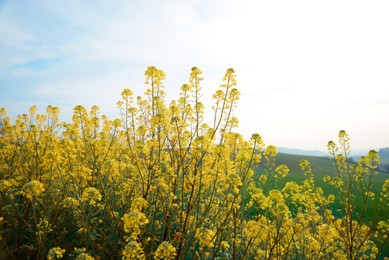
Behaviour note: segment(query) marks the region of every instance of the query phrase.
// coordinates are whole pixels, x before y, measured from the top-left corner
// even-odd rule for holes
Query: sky
[[[12,118],[19,114],[27,113],[30,106],[37,105],[42,113],[48,105],[60,106],[62,121],[70,120],[73,106],[80,105],[87,107],[98,105],[102,113],[112,118],[119,117],[116,104],[124,87],[132,89],[136,95],[143,95],[146,88],[144,72],[148,66],[154,66],[166,72],[165,89],[168,98],[177,99],[181,85],[188,82],[191,69],[194,65],[203,71],[203,102],[211,113],[212,95],[218,88],[227,69],[234,68],[241,97],[235,115],[240,122],[238,131],[247,139],[254,133],[259,133],[266,143],[284,147],[325,151],[328,140],[337,140],[338,131],[345,129],[351,137],[351,150],[374,149],[389,146],[389,14],[389,1],[301,0],[290,1],[230,0],[101,0],[89,1],[19,0],[0,0],[0,107],[5,107]]]

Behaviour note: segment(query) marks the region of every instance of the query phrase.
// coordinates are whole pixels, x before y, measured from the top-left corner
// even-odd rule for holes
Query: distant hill
[[[276,158],[276,166],[283,164],[287,165],[290,170],[290,174],[286,178],[287,181],[294,180],[298,180],[303,178],[303,172],[299,166],[300,161],[304,159],[309,161],[314,175],[314,178],[318,185],[324,187],[329,185],[323,182],[323,177],[327,175],[335,177],[337,175],[334,160],[327,157],[312,156],[287,154],[283,153],[279,153]],[[379,192],[378,187],[380,187],[387,178],[389,178],[389,175],[383,171],[379,170],[378,175],[374,177],[373,184],[375,187],[375,192]],[[260,166],[260,168],[264,169],[263,162]]]
[[[297,173],[302,174],[302,171],[299,166],[299,163],[304,159],[309,161],[313,171],[316,175],[321,176],[320,179],[326,175],[335,176],[335,169],[334,162],[327,157],[323,156],[302,155],[279,153],[276,158],[276,165],[284,164],[288,166],[293,173]]]
[[[278,151],[279,153],[290,154],[299,155],[314,156],[318,156],[323,157],[328,156],[328,153],[322,151],[316,150],[307,150],[291,148],[282,147],[278,147]]]
[[[336,190],[323,181],[323,177],[327,175],[334,177],[337,176],[334,160],[327,157],[325,157],[287,154],[283,153],[279,153],[276,158],[276,168],[278,165],[285,164],[291,170],[287,176],[284,181],[300,181],[305,178],[302,170],[300,169],[299,164],[303,159],[309,161],[312,169],[314,178],[317,185],[325,190],[325,193],[332,193],[336,192]],[[381,190],[381,186],[388,177],[389,179],[389,174],[379,170],[378,175],[374,176],[373,181],[373,191],[378,194]],[[265,170],[265,165],[261,161],[259,172]]]
[[[327,157],[328,159],[329,155],[328,152],[321,151],[317,150],[309,150],[290,148],[282,147],[278,147],[278,152],[280,153],[293,155],[310,156],[323,157]],[[380,156],[380,160],[382,165],[387,164],[389,164],[389,148],[387,147],[385,148],[379,148],[378,152]],[[367,155],[369,151],[368,149],[363,149],[359,150],[352,150],[350,156],[351,157],[353,158],[356,163],[360,157],[363,156]]]

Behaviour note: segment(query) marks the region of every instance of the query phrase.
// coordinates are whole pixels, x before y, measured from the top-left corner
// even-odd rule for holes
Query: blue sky
[[[0,1],[0,107],[6,107],[10,116],[26,113],[31,105],[37,105],[41,112],[49,105],[60,106],[63,120],[70,120],[73,106],[81,104],[88,108],[98,104],[103,113],[111,117],[117,116],[116,102],[122,89],[130,88],[139,96],[145,91],[144,72],[147,66],[154,65],[166,72],[165,86],[169,98],[176,98],[181,84],[187,82],[191,67],[196,66],[203,70],[204,103],[211,108],[210,97],[217,88],[226,69],[233,66],[237,74],[238,87],[242,95],[236,114],[240,122],[239,131],[247,138],[254,132],[260,133],[267,144],[296,148],[326,150],[327,140],[336,139],[339,130],[344,129],[350,134],[353,149],[375,149],[389,145],[389,10],[389,1],[320,1],[192,0],[184,1],[180,0],[84,1],[25,0],[17,1]]]

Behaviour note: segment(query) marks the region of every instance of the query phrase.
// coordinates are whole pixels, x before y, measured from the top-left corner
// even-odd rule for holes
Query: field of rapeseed
[[[304,159],[299,165],[306,175],[302,182],[291,181],[281,185],[279,181],[288,175],[289,170],[284,164],[275,168],[276,146],[266,146],[257,133],[248,141],[234,131],[239,121],[232,115],[239,99],[234,70],[228,69],[219,88],[214,95],[213,120],[208,124],[204,119],[204,108],[201,102],[201,70],[192,67],[188,83],[181,86],[179,99],[166,104],[163,83],[165,72],[151,66],[145,72],[147,88],[144,97],[134,97],[131,90],[125,88],[118,103],[121,118],[112,120],[101,114],[97,105],[88,110],[81,106],[75,107],[72,122],[63,124],[59,119],[60,108],[49,106],[44,114],[36,114],[35,107],[12,123],[3,107],[0,114],[0,259],[244,259],[376,259],[387,240],[389,225],[387,221],[378,220],[369,224],[363,221],[367,205],[373,200],[380,201],[376,214],[388,207],[389,181],[384,182],[381,194],[372,194],[371,185],[379,160],[377,152],[371,151],[356,164],[349,163],[349,139],[346,131],[339,131],[339,141],[327,144],[335,164],[338,176],[325,178],[326,182],[336,188],[337,194],[325,196],[322,189],[315,184],[309,162]],[[252,178],[261,160],[267,168],[258,178]],[[335,215],[331,206],[336,197],[340,200],[342,207]],[[362,201],[363,208],[356,209],[355,200]]]

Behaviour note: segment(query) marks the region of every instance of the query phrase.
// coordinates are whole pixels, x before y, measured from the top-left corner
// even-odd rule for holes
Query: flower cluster
[[[63,254],[67,251],[64,249],[59,248],[61,247],[54,247],[50,249],[48,253],[47,258],[49,260],[59,259],[63,258]]]
[[[100,193],[96,188],[92,187],[87,187],[83,192],[81,196],[81,201],[89,203],[91,205],[96,205],[97,202],[101,201],[102,197]]]
[[[158,247],[155,253],[154,258],[155,259],[163,259],[167,260],[170,259],[174,259],[176,255],[176,248],[168,242],[167,241],[163,241]]]
[[[27,199],[32,200],[33,198],[37,197],[43,193],[45,189],[44,188],[43,184],[37,180],[33,180],[25,184],[23,188],[22,189],[23,193]]]

